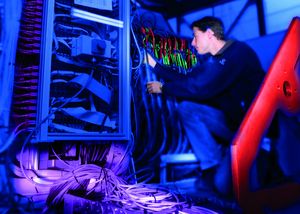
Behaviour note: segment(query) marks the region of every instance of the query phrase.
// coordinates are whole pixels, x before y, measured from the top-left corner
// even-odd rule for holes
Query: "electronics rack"
[[[129,37],[129,2],[125,0],[96,1],[90,5],[91,1],[80,0],[68,1],[48,0],[43,4],[43,15],[39,75],[39,84],[36,122],[38,130],[33,141],[38,142],[61,140],[128,140],[130,131],[130,107]]]

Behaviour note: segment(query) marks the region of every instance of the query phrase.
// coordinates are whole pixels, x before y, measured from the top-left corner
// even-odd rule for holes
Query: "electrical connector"
[[[72,56],[91,55],[102,56],[108,58],[112,57],[111,56],[111,42],[106,40],[96,39],[89,36],[83,35],[80,36],[72,39],[72,50],[71,52]]]

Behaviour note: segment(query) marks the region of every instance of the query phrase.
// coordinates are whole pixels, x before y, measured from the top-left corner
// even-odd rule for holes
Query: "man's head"
[[[192,43],[193,46],[195,47],[199,54],[204,54],[208,53],[215,54],[216,49],[218,49],[219,44],[223,44],[224,40],[224,28],[223,24],[221,20],[215,17],[209,16],[207,16],[193,22],[192,25],[194,37]]]

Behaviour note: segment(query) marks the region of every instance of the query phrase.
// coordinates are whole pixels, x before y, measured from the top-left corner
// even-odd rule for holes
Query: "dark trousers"
[[[206,105],[192,102],[188,101],[184,101],[178,104],[178,113],[188,139],[195,155],[199,161],[201,169],[204,170],[210,168],[219,164],[222,158],[223,154],[223,150],[222,145],[217,142],[214,136],[219,136],[217,137],[229,140],[232,138],[233,134],[227,127],[225,117],[222,111]]]

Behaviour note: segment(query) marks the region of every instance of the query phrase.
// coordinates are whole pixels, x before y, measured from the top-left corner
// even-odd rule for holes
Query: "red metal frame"
[[[249,181],[250,169],[256,156],[262,138],[269,126],[272,120],[274,115],[277,110],[282,110],[290,114],[296,114],[300,112],[300,76],[299,72],[300,34],[300,17],[294,17],[290,25],[283,41],[270,67],[262,85],[257,95],[245,117],[234,140],[231,148],[232,158],[232,162],[233,184],[235,193],[238,201],[245,213],[263,213],[262,208],[266,206],[272,209],[283,207],[287,204],[300,198],[300,184],[290,183],[270,189],[264,189],[256,191],[251,191],[249,187]]]

